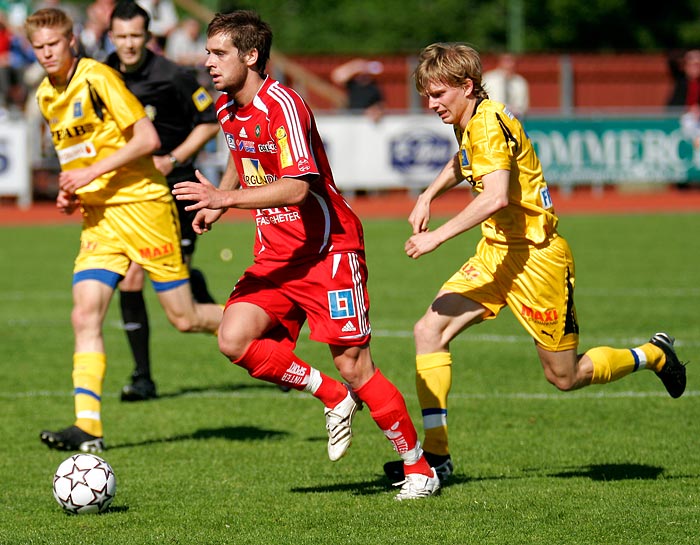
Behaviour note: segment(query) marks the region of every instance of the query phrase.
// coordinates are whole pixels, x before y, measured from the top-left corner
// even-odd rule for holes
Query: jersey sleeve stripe
[[[307,144],[303,137],[304,131],[300,121],[297,109],[293,99],[287,92],[279,88],[278,83],[271,85],[268,91],[270,95],[282,108],[287,125],[290,132],[289,139],[294,155],[295,162],[302,158],[308,158],[309,154]]]

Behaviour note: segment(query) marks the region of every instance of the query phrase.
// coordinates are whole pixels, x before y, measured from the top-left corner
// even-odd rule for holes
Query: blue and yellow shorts
[[[98,280],[113,287],[124,277],[132,261],[142,266],[149,275],[156,291],[166,291],[187,282],[189,277],[180,246],[180,231],[176,206],[168,195],[160,199],[139,202],[102,206],[84,206],[80,251],[75,261],[73,283],[88,279]]]

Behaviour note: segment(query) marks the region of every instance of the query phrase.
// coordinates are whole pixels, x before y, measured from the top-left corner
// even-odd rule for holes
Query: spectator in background
[[[506,53],[499,56],[497,67],[484,73],[482,79],[484,87],[491,99],[506,105],[511,112],[520,118],[526,115],[529,108],[529,85],[526,79],[516,72],[516,59],[514,55]]]
[[[694,153],[694,161],[700,164],[700,49],[687,50],[680,58],[676,56],[669,56],[669,68],[674,80],[674,86],[667,102],[669,108],[680,113],[679,120],[683,136],[692,142]],[[678,187],[687,187],[685,183]]]
[[[0,118],[2,118],[7,114],[6,109],[10,91],[11,80],[10,75],[10,48],[12,35],[8,26],[4,12],[0,10]]]
[[[376,80],[377,76],[383,72],[383,66],[381,62],[362,59],[353,59],[335,68],[331,73],[331,80],[336,84],[344,87],[347,92],[347,107],[352,111],[362,112],[375,122],[381,118],[384,112],[384,101],[382,93]]]
[[[185,18],[169,36],[165,48],[165,56],[177,64],[198,69],[203,67],[206,57],[206,44],[200,33],[200,25],[198,21],[192,18]]]
[[[25,72],[36,60],[33,49],[23,32],[19,31],[14,31],[11,36],[9,64],[10,64],[10,86],[9,105],[22,110],[29,94],[29,90],[25,80]]]
[[[115,4],[114,0],[96,0],[87,6],[86,11],[86,19],[79,35],[80,54],[103,62],[109,54],[114,50],[108,35],[111,14]]]
[[[669,68],[674,81],[674,86],[671,94],[667,102],[667,106],[671,108],[687,108],[700,105],[700,50],[694,49],[688,51],[683,54],[680,60],[675,57],[669,57]]]
[[[174,4],[172,0],[139,0],[139,4],[148,12],[151,20],[150,29],[156,43],[161,52],[165,50],[168,38],[170,34],[176,27],[178,23],[178,15]]]

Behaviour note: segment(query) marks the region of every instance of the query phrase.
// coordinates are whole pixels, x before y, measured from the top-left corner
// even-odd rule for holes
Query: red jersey
[[[267,76],[252,102],[240,108],[225,92],[219,97],[216,104],[217,114],[242,185],[252,187],[273,183],[283,177],[312,176],[309,194],[303,205],[252,210],[257,228],[257,234],[254,247],[255,261],[283,261],[312,259],[331,252],[364,251],[364,242],[361,222],[336,188],[328,160],[312,113],[301,97],[294,91]]]

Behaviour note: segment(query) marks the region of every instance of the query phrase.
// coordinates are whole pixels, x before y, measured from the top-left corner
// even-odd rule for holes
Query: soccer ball
[[[112,467],[103,459],[93,454],[74,454],[62,462],[56,470],[53,480],[53,494],[56,500],[66,512],[74,514],[97,513],[105,511],[113,500],[116,490],[116,479]]]

